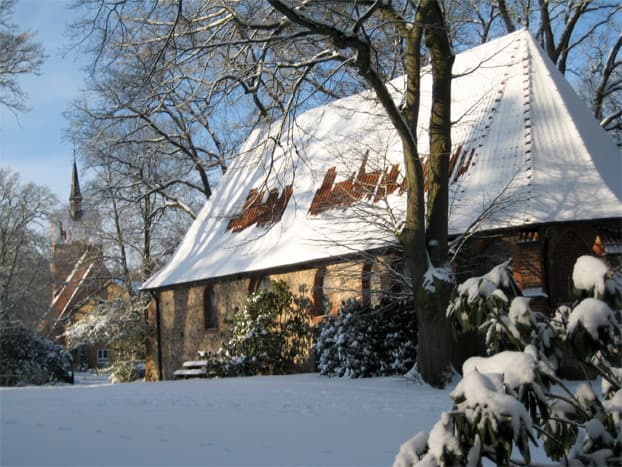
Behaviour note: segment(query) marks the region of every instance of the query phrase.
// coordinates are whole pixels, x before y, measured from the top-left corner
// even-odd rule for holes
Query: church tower
[[[74,157],[71,178],[71,187],[69,199],[69,205],[55,213],[52,223],[51,240],[52,248],[51,269],[53,278],[52,301],[51,306],[57,320],[70,318],[75,305],[91,295],[100,288],[109,275],[105,267],[103,259],[102,246],[99,233],[100,221],[96,211],[91,208],[85,209],[81,192],[77,165]]]
[[[62,345],[67,345],[63,333],[69,325],[78,321],[92,310],[94,301],[101,298],[108,300],[114,283],[105,265],[101,238],[100,219],[96,210],[88,202],[83,205],[84,200],[81,191],[77,165],[74,157],[71,178],[69,204],[54,214],[51,233],[52,253],[51,269],[53,278],[53,284],[49,318],[40,327],[40,332]],[[108,351],[105,346],[95,344],[78,347],[72,351],[75,365],[86,365],[92,368],[108,364]]]

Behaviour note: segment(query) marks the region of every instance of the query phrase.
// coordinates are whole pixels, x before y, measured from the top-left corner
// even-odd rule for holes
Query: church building
[[[293,292],[309,298],[314,316],[336,312],[344,297],[370,302],[395,287],[393,278],[400,273],[400,252],[396,237],[405,216],[406,201],[401,142],[373,92],[363,92],[299,114],[284,131],[278,123],[254,130],[168,263],[141,286],[152,293],[156,302],[151,317],[151,377],[169,380],[184,361],[195,359],[198,350],[215,350],[221,342],[228,317],[244,306],[246,296],[275,279],[285,280]],[[523,292],[538,306],[551,307],[570,300],[569,281],[575,259],[582,254],[600,255],[610,262],[619,262],[622,251],[622,154],[527,30],[521,30],[457,55],[453,66],[452,103],[452,147],[449,162],[449,232],[455,254],[453,264],[458,280],[483,272],[512,257],[514,275]],[[425,174],[428,146],[427,131],[432,89],[431,74],[425,71],[421,77],[422,97],[418,139]],[[387,84],[397,103],[403,97],[404,77]]]

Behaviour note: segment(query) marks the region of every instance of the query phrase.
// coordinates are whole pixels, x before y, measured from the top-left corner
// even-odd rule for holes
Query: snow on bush
[[[511,261],[509,260],[494,268],[484,276],[470,278],[458,286],[447,309],[447,315],[457,335],[470,331],[485,331],[487,335],[487,344],[491,353],[508,347],[508,343],[503,341],[511,341],[520,338],[520,334],[516,326],[510,319],[507,312],[508,306],[519,293],[518,288],[512,276]]]
[[[483,357],[472,357],[466,360],[463,365],[462,370],[463,375],[476,371],[488,374],[497,374],[502,376],[503,384],[516,391],[521,385],[539,383],[538,378],[541,373],[550,374],[549,369],[528,352],[505,351],[487,358]]]
[[[622,417],[622,388],[611,395],[611,397],[603,402],[604,408],[611,413],[614,420],[617,425],[620,426],[620,420]]]
[[[516,326],[534,327],[536,323],[533,311],[531,310],[530,303],[530,299],[526,297],[515,297],[512,301],[509,309],[508,316],[511,322]]]
[[[555,460],[560,460],[566,457],[571,460],[575,460],[577,465],[620,465],[622,458],[622,437],[620,421],[621,409],[615,393],[611,399],[600,400],[594,393],[591,387],[587,384],[583,384],[578,387],[573,399],[574,411],[569,411],[567,420],[575,424],[575,437],[569,437],[569,451],[560,454],[556,457],[552,456]]]
[[[402,374],[412,368],[416,360],[416,343],[417,333],[416,316],[412,302],[386,299],[376,306],[364,306],[354,299],[344,302],[337,316],[329,316],[324,323],[318,325],[317,338],[314,346],[318,368],[321,374],[330,376],[363,377]]]
[[[532,427],[532,420],[526,408],[514,397],[505,393],[504,385],[500,375],[493,374],[487,375],[473,369],[465,375],[450,396],[454,401],[454,406],[450,412],[444,412],[429,434],[421,433],[402,445],[393,466],[432,465],[479,465],[481,457],[492,457],[500,464],[507,464],[514,444],[524,453],[524,457],[528,463],[529,457],[528,443]]]
[[[447,314],[455,334],[459,335],[473,330],[484,337],[488,355],[507,350],[521,350],[530,343],[539,351],[555,352],[556,331],[530,308],[530,298],[520,296],[520,291],[513,278],[511,264],[509,260],[492,269],[489,273],[482,276],[468,279],[458,286],[448,307]]]
[[[20,323],[2,321],[2,331],[0,335],[0,385],[9,386],[31,384],[45,384],[59,382],[72,382],[72,356],[60,346],[40,336],[34,334]]]
[[[612,397],[616,391],[616,385],[612,384],[609,380],[603,378],[601,382],[601,390],[602,394],[607,396]],[[622,368],[610,367],[612,378],[618,381],[622,382]]]
[[[604,354],[614,361],[620,361],[622,354],[620,350],[622,343],[620,311],[616,313],[602,300],[591,298],[585,298],[572,311],[568,319],[567,332],[567,339],[576,351],[586,356],[599,358]]]
[[[592,298],[588,298],[580,302],[572,311],[570,315],[567,330],[570,335],[575,334],[581,326],[596,341],[599,337],[600,330],[610,328],[614,323],[615,319],[612,311],[606,303],[600,300]]]
[[[483,374],[476,370],[466,373],[455,389],[450,395],[456,404],[456,409],[464,413],[469,423],[473,425],[480,434],[480,439],[484,441],[483,449],[493,448],[498,454],[499,449],[495,442],[496,435],[506,430],[511,430],[510,435],[513,441],[523,449],[527,448],[527,439],[532,427],[532,420],[526,409],[515,397],[506,393],[503,379],[495,374]],[[498,459],[504,461],[509,458],[510,452],[507,452],[503,459]],[[506,363],[513,363],[512,359],[507,359]]]
[[[421,460],[428,450],[429,434],[424,432],[420,432],[402,444],[394,463],[394,467],[408,467],[413,465],[417,462]]]
[[[578,258],[574,268],[572,277],[574,286],[582,298],[586,298],[588,296],[605,301],[614,309],[618,309],[622,308],[622,265],[615,268],[610,268],[602,259],[586,255]]]
[[[99,299],[94,309],[83,318],[69,326],[65,331],[64,335],[72,349],[85,345],[101,343],[106,345],[110,349],[112,371],[110,379],[114,382],[126,382],[144,377],[144,362],[146,354],[147,326],[144,310],[151,298],[147,295],[137,295],[108,301]]]
[[[598,258],[580,257],[576,264],[573,279],[576,285],[593,295],[569,306],[562,306],[547,316],[532,312],[527,299],[519,295],[512,298],[511,271],[508,261],[482,277],[469,279],[459,286],[447,313],[458,333],[473,329],[485,336],[490,358],[474,357],[464,363],[462,380],[451,395],[454,400],[454,409],[444,414],[429,434],[423,433],[401,446],[394,465],[402,467],[414,465],[480,465],[484,457],[498,464],[530,464],[529,442],[541,437],[546,455],[564,465],[622,465],[622,371],[617,367],[622,360],[621,341],[622,276],[619,270],[613,272]],[[580,385],[573,395],[553,373],[562,353],[572,354],[601,377],[602,399],[586,384]],[[523,460],[509,459],[514,445],[520,450]],[[554,382],[562,393],[553,393],[551,389]]]
[[[601,259],[591,256],[586,255],[578,258],[574,267],[572,277],[574,287],[579,290],[583,290],[593,292],[595,297],[603,297],[605,290],[605,282],[608,271],[608,267]]]

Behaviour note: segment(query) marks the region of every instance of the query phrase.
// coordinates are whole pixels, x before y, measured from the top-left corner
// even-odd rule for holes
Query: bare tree
[[[37,324],[40,318],[47,312],[51,294],[51,275],[49,265],[49,243],[47,219],[56,200],[47,188],[31,184],[22,185],[17,174],[5,169],[0,169],[0,320],[20,320],[33,329]]]
[[[463,47],[469,47],[521,28],[528,28],[537,39],[545,52],[561,73],[565,75],[591,108],[595,117],[605,129],[620,139],[622,120],[622,103],[620,99],[620,37],[619,32],[622,28],[622,7],[619,2],[611,1],[575,0],[491,0],[482,2],[470,0],[446,1],[454,44]]]
[[[222,77],[213,78],[214,70],[220,60],[217,54],[205,54],[195,50],[196,43],[205,44],[211,31],[192,29],[187,15],[201,15],[205,7],[199,2],[182,6],[174,2],[162,2],[153,7],[139,1],[130,1],[117,4],[102,3],[100,9],[88,9],[93,2],[76,2],[86,8],[87,21],[74,25],[76,34],[87,34],[81,45],[94,56],[90,80],[81,100],[76,101],[69,116],[74,128],[73,140],[84,141],[96,135],[82,131],[94,127],[105,130],[108,145],[132,145],[140,143],[151,152],[157,151],[170,161],[174,161],[186,176],[162,180],[140,180],[150,189],[157,191],[174,203],[171,194],[176,187],[185,186],[184,190],[203,196],[203,201],[211,196],[213,183],[224,173],[234,152],[248,132],[236,130],[246,126],[247,114],[237,101],[243,93],[231,88]],[[177,206],[194,218],[195,213],[180,202]]]
[[[105,259],[113,273],[123,280],[129,295],[134,293],[132,282],[145,280],[172,252],[190,218],[189,213],[194,217],[195,207],[201,200],[190,200],[187,205],[180,189],[169,188],[165,191],[161,189],[160,180],[173,178],[171,172],[177,169],[176,164],[152,151],[153,147],[143,144],[109,146],[95,138],[89,145],[82,145],[81,150],[88,169],[95,175],[88,186],[86,198],[104,221],[97,235],[104,241]],[[181,183],[186,183],[182,176],[178,175]]]
[[[33,40],[35,34],[29,31],[19,32],[17,28],[11,21],[15,0],[0,0],[0,105],[4,106],[14,112],[27,110],[25,103],[26,95],[18,83],[18,77],[27,74],[37,74],[45,57],[42,46]]]
[[[622,32],[611,47],[610,42],[600,35],[592,39],[589,46],[593,53],[589,54],[589,58],[584,67],[588,71],[582,75],[584,80],[585,90],[591,98],[593,115],[600,121],[601,126],[613,134],[616,138],[619,146],[622,146],[622,56],[621,52],[622,46]]]

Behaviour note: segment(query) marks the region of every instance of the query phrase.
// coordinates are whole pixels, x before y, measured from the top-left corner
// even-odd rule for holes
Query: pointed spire
[[[71,191],[69,201],[70,199],[70,215],[73,220],[79,220],[82,216],[82,205],[81,207],[82,199],[80,188],[78,174],[76,160],[74,151],[74,157],[72,174]]]

